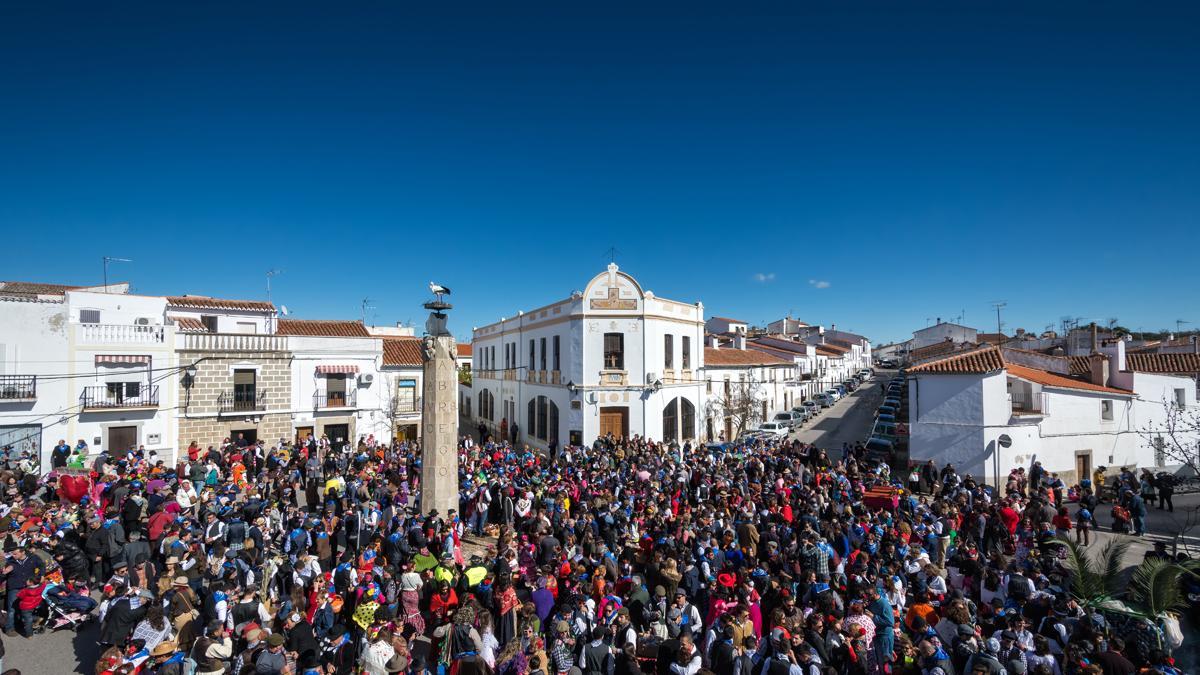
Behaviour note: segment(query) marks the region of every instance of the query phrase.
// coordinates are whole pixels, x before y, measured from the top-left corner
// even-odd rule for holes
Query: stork
[[[437,302],[442,302],[442,295],[451,295],[451,290],[447,287],[441,285],[431,281],[429,284],[429,289],[437,298]]]

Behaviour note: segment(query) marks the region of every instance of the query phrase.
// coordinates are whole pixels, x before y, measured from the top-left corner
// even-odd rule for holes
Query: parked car
[[[878,362],[881,368],[890,369],[895,368],[897,364],[895,360],[891,359],[882,359]]]
[[[845,397],[850,392],[844,384],[834,385],[833,389],[839,392],[840,397]]]
[[[783,412],[776,413],[772,421],[786,424],[790,430],[799,427],[803,421],[803,417],[791,411],[785,411]]]
[[[863,369],[859,371],[859,375],[865,380],[871,379],[873,375],[873,371],[870,369]]]
[[[884,438],[871,436],[867,441],[865,445],[866,452],[869,459],[880,461],[884,461],[889,460],[893,457],[895,446],[893,442]]]
[[[758,431],[766,435],[771,436],[782,437],[787,435],[791,429],[789,424],[785,422],[770,421],[764,423],[759,426]]]
[[[877,411],[878,415],[890,415],[894,417],[898,416],[899,412],[898,407],[884,405],[879,407]]]
[[[802,403],[802,407],[808,410],[810,419],[820,414],[822,406],[817,402],[809,400]]]
[[[813,402],[823,408],[829,408],[835,401],[834,395],[827,393],[821,393],[814,396]]]
[[[815,413],[809,408],[801,404],[791,409],[791,411],[799,416],[800,423],[808,421]]]
[[[890,414],[879,414],[876,419],[877,422],[882,422],[887,423],[896,424],[898,420],[894,415]]]

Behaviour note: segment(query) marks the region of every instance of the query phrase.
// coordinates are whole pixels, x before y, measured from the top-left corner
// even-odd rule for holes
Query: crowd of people
[[[460,508],[444,513],[420,508],[421,451],[411,442],[332,444],[325,439],[269,446],[236,438],[206,449],[194,443],[173,464],[137,449],[122,457],[89,454],[61,443],[63,464],[47,475],[12,464],[0,474],[6,492],[0,525],[6,556],[6,636],[25,635],[98,614],[101,653],[95,672],[171,675],[348,675],[352,674],[661,675],[1070,675],[1177,675],[1172,658],[1136,626],[1119,626],[1072,601],[1054,539],[1070,530],[1059,485],[1034,466],[1029,480],[1014,474],[1002,496],[950,467],[918,466],[906,476],[868,458],[860,446],[829,452],[797,441],[758,439],[718,445],[657,443],[643,438],[605,438],[545,454],[482,434],[463,437],[459,448]]]

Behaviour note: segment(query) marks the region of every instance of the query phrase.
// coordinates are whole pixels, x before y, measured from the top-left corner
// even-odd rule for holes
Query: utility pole
[[[132,263],[133,261],[129,259],[119,257],[103,256],[103,270],[104,292],[108,294],[108,266],[110,262],[117,262]]]

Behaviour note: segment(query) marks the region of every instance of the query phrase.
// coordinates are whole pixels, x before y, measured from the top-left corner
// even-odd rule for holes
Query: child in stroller
[[[56,630],[68,626],[77,631],[81,624],[92,618],[90,613],[97,607],[97,602],[90,597],[87,588],[80,584],[56,582],[52,582],[47,584],[43,594],[47,607],[47,620],[50,630]]]

